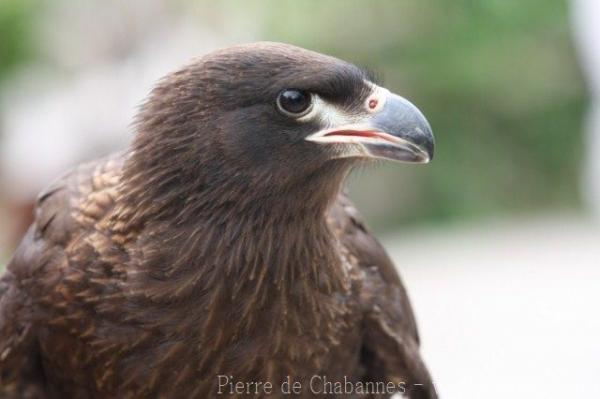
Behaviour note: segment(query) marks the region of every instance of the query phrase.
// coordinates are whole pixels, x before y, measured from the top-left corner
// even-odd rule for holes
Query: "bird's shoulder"
[[[416,323],[408,295],[397,269],[384,248],[377,239],[369,230],[362,216],[345,193],[341,193],[330,210],[328,220],[349,261],[359,281],[360,291],[360,300],[366,313],[384,318],[396,329],[400,329],[411,335],[418,343],[418,335]]]
[[[82,325],[82,313],[84,309],[81,293],[88,293],[88,297],[99,294],[93,290],[92,279],[102,279],[102,274],[88,272],[90,267],[101,270],[102,260],[101,243],[107,242],[94,236],[101,235],[97,225],[109,213],[113,203],[122,161],[120,157],[114,156],[79,166],[57,180],[41,193],[37,201],[33,223],[19,245],[0,280],[0,397],[16,390],[15,397],[29,397],[22,392],[35,388],[34,377],[39,370],[36,359],[40,344],[48,344],[45,350],[63,351],[65,357],[74,346],[66,339],[39,341],[40,335],[49,334],[60,326]],[[38,329],[40,325],[47,326],[45,330]]]
[[[78,259],[84,260],[80,248],[98,233],[98,225],[114,206],[117,195],[118,183],[123,161],[122,155],[114,155],[80,165],[55,181],[38,196],[34,212],[34,222],[21,242],[7,268],[7,274],[12,274],[10,278],[22,282],[35,282],[35,276],[41,273],[63,275],[66,269],[78,265]]]
[[[108,157],[80,165],[58,180],[40,194],[38,198],[35,210],[35,222],[34,227],[43,238],[58,243],[63,243],[71,238],[76,231],[93,229],[114,206],[118,193],[118,186],[123,162],[123,158],[119,153]]]

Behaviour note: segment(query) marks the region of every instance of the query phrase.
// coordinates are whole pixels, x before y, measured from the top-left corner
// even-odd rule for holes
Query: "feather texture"
[[[436,398],[432,382],[418,352],[419,337],[407,294],[391,261],[340,188],[352,161],[325,162],[324,154],[303,155],[298,141],[281,142],[282,155],[293,144],[298,157],[273,155],[268,161],[231,156],[246,136],[229,137],[228,127],[243,114],[208,114],[200,104],[223,102],[221,80],[214,73],[247,74],[244,51],[255,54],[257,46],[218,55],[175,73],[158,85],[141,114],[132,151],[80,166],[53,184],[39,198],[34,222],[0,281],[0,398],[204,398],[217,396],[220,375],[234,376],[239,381],[270,381],[276,386],[290,376],[305,387],[302,397],[313,397],[308,389],[312,376],[325,374],[330,381],[403,383],[410,398]],[[295,54],[288,46],[267,44],[257,48],[272,58],[265,68],[278,68],[284,60],[312,59],[331,76],[340,71],[353,79],[336,87],[360,95],[355,78],[363,73],[331,58],[304,51]],[[240,128],[263,132],[271,107],[259,122],[252,111]],[[225,68],[233,54],[237,54],[238,69]]]

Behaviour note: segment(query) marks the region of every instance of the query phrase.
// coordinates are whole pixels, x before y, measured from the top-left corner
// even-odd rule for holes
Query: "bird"
[[[393,263],[345,193],[344,180],[355,166],[387,160],[423,164],[433,158],[434,138],[428,122],[416,105],[382,87],[370,72],[339,59],[283,43],[261,42],[226,47],[195,59],[158,81],[140,108],[132,126],[134,138],[128,150],[78,166],[54,182],[38,196],[34,220],[0,279],[0,398],[142,398],[285,397],[292,386],[296,397],[386,397],[437,398],[436,389],[420,352],[420,341],[410,299]]]

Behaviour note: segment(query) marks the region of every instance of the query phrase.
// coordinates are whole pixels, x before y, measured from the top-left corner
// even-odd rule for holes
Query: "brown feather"
[[[230,375],[241,381],[271,381],[277,386],[289,375],[307,388],[313,375],[327,375],[328,380],[407,382],[411,398],[436,398],[431,381],[419,355],[416,325],[405,289],[384,250],[366,229],[356,210],[339,189],[353,162],[349,160],[319,163],[323,155],[292,155],[304,144],[281,143],[281,152],[268,159],[235,150],[237,142],[226,144],[233,110],[214,116],[208,109],[218,101],[224,110],[234,81],[260,83],[260,73],[276,79],[298,79],[307,72],[302,62],[343,83],[322,81],[323,90],[344,89],[359,97],[364,75],[350,65],[326,56],[283,45],[262,44],[220,51],[174,73],[158,85],[140,115],[132,151],[81,166],[55,183],[39,197],[34,223],[0,281],[0,396],[18,398],[215,397],[219,374]],[[268,116],[271,109],[260,108]],[[260,58],[261,70],[254,64]]]

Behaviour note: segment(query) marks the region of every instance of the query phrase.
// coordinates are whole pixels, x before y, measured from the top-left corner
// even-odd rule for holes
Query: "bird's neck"
[[[131,283],[143,289],[142,303],[150,299],[153,305],[177,306],[178,310],[200,323],[197,330],[209,335],[201,337],[206,343],[218,338],[212,334],[242,334],[263,329],[267,326],[292,329],[292,333],[299,333],[305,325],[295,325],[295,318],[310,308],[310,319],[302,322],[319,323],[318,317],[327,317],[330,312],[322,299],[349,290],[348,279],[341,267],[337,241],[331,231],[324,214],[297,214],[288,216],[259,214],[236,214],[234,209],[224,209],[220,214],[204,215],[205,219],[189,220],[187,224],[179,226],[157,223],[146,227],[151,236],[142,248],[137,248],[145,257],[140,263]],[[132,292],[141,292],[133,287]]]
[[[156,289],[166,296],[193,296],[195,292],[218,291],[231,298],[244,295],[266,296],[268,292],[287,296],[293,288],[302,287],[300,295],[305,288],[328,292],[341,289],[341,281],[337,243],[326,220],[329,208],[336,199],[347,171],[345,167],[331,167],[309,180],[274,189],[231,178],[212,184],[176,181],[165,176],[161,179],[134,175],[123,181],[123,207],[117,210],[116,225],[126,225],[133,230],[134,246],[142,245],[147,248],[135,248],[145,255],[139,266],[149,277],[161,287]]]
[[[274,206],[270,209],[261,208],[250,211],[228,206],[207,214],[201,213],[183,222],[151,221],[142,229],[152,235],[144,245],[152,247],[143,263],[144,269],[154,276],[163,275],[165,281],[171,276],[186,276],[201,285],[221,278],[222,287],[211,283],[211,287],[224,289],[234,298],[248,286],[258,289],[263,286],[270,289],[283,290],[297,282],[309,283],[318,287],[322,284],[335,286],[336,280],[334,274],[338,267],[337,241],[331,231],[326,219],[326,210],[315,210],[292,213],[282,212],[283,208]]]
[[[217,162],[212,166],[204,166],[202,170],[162,167],[165,160],[150,162],[136,153],[127,161],[123,174],[122,192],[125,204],[136,204],[122,211],[128,224],[139,226],[157,221],[167,221],[176,226],[191,223],[195,226],[238,224],[242,221],[251,226],[275,224],[309,220],[313,223],[322,223],[325,213],[337,197],[344,180],[353,164],[352,160],[335,160],[298,175],[295,170],[271,168],[249,171],[241,169],[224,167]]]
[[[242,297],[245,307],[240,312],[247,316],[268,304],[278,309],[276,313],[287,312],[289,306],[320,306],[316,301],[319,292],[328,294],[346,289],[336,240],[326,219],[329,208],[336,199],[349,167],[342,163],[329,165],[289,184],[283,184],[273,176],[254,176],[250,179],[242,173],[211,173],[201,176],[159,168],[141,167],[141,162],[126,167],[122,183],[122,207],[116,211],[116,225],[128,226],[132,231],[133,249],[142,255],[142,261],[136,266],[138,270],[132,283],[144,288],[144,295],[159,303],[188,302],[201,306],[211,307],[218,302],[222,307],[235,306]]]

